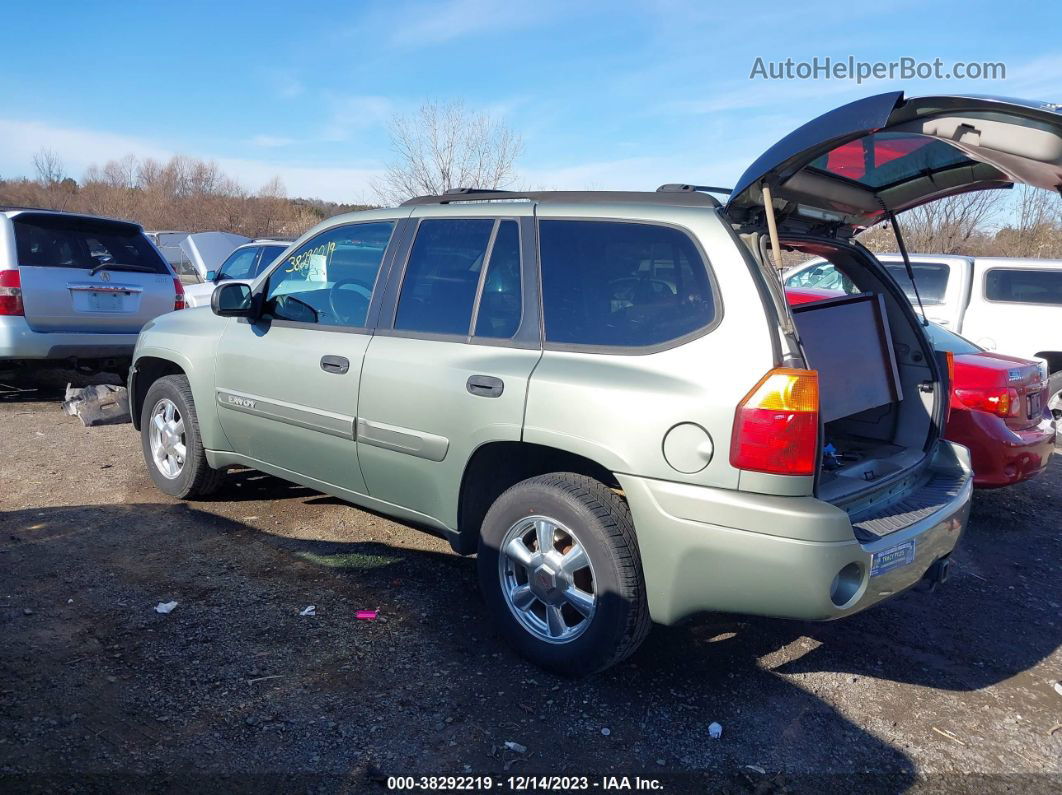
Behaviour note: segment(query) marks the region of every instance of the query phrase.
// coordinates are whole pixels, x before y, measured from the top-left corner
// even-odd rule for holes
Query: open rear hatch
[[[992,97],[935,96],[906,99],[900,91],[865,98],[830,111],[800,127],[767,150],[741,176],[725,209],[735,223],[764,223],[763,186],[770,188],[778,224],[837,231],[842,227],[857,230],[881,221],[888,209],[897,213],[930,201],[971,190],[1003,188],[1018,182],[1056,191],[1062,186],[1062,113],[1058,104]]]
[[[921,329],[919,319],[897,283],[871,254],[850,240],[853,234],[897,213],[934,200],[969,191],[1009,187],[1018,182],[1053,190],[1062,188],[1062,116],[1057,105],[988,97],[943,96],[906,99],[901,91],[861,99],[812,120],[775,144],[751,165],[735,186],[724,212],[747,241],[764,240],[768,232],[780,246],[827,258],[856,285],[858,295],[837,299],[829,310],[782,310],[784,328],[806,366],[819,371],[823,449],[815,493],[851,512],[859,536],[875,537],[902,527],[948,500],[962,484],[934,464],[943,454],[936,444],[943,431],[948,397],[946,369]],[[764,245],[755,252],[767,270]]]

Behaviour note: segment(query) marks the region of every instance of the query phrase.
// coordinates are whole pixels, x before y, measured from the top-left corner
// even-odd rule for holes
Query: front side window
[[[472,313],[482,269],[495,223],[495,219],[428,219],[420,222],[406,268],[394,324],[394,329],[446,335],[468,335],[471,323]]]
[[[219,269],[215,281],[221,281],[227,279],[249,279],[254,277],[254,264],[259,250],[254,247],[238,248],[228,256]]]
[[[394,222],[387,221],[338,226],[320,233],[296,249],[273,269],[268,281],[265,311],[275,319],[332,326],[360,328],[365,326],[370,300],[380,266],[394,227]]]
[[[641,347],[667,343],[705,327],[716,317],[715,300],[705,261],[689,235],[672,227],[629,222],[544,220],[540,222],[541,273],[546,341],[551,343],[602,346]]]
[[[992,301],[1050,305],[1062,305],[1062,270],[1030,269],[1006,269],[998,268],[986,271],[985,296],[987,300]]]
[[[950,272],[949,266],[939,263],[932,263],[912,262],[911,267],[922,303],[928,305],[932,304],[937,305],[944,303]],[[902,288],[906,296],[913,302],[918,302],[904,263],[883,263],[890,274]]]

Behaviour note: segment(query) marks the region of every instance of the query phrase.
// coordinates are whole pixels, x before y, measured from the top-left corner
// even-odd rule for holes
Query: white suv
[[[83,369],[121,369],[130,359],[140,330],[151,318],[184,306],[184,289],[169,264],[136,223],[56,211],[8,207],[0,209],[0,370],[15,370],[43,362],[65,361]]]

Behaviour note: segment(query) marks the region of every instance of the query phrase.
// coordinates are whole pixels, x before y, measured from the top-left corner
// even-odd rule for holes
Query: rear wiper
[[[102,263],[90,269],[90,275],[95,275],[102,270],[128,271],[156,273],[156,269],[149,266],[123,263]]]

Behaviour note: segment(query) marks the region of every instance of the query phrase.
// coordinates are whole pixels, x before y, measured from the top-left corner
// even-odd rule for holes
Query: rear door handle
[[[469,393],[473,395],[487,397],[499,397],[503,393],[504,387],[504,383],[501,379],[487,375],[471,375],[466,382],[466,388]]]
[[[327,372],[335,374],[344,374],[348,372],[349,368],[349,360],[343,356],[326,355],[321,358],[320,363],[321,369]]]

